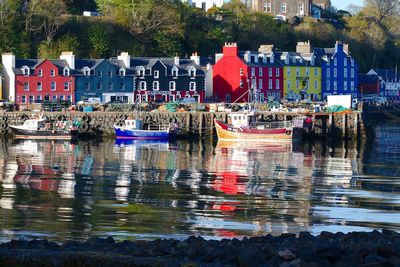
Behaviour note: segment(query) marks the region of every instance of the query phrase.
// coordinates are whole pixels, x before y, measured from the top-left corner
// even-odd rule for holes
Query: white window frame
[[[280,73],[279,68],[276,68],[276,77],[280,77]]]
[[[43,77],[43,70],[42,69],[38,69],[38,77]]]
[[[157,78],[158,80],[159,76],[159,72],[160,71],[156,70],[154,72],[154,78]]]
[[[119,76],[125,76],[126,74],[126,70],[124,68],[120,68],[119,71]]]
[[[179,73],[179,69],[175,66],[174,66],[171,71],[172,76],[173,76],[177,77]]]
[[[66,76],[70,76],[70,69],[67,67],[66,66],[63,70],[63,75]]]
[[[348,90],[348,86],[347,81],[344,81],[344,87],[343,85],[344,91],[346,91]]]
[[[190,82],[189,85],[189,91],[196,91],[196,82]]]
[[[154,91],[158,91],[159,89],[159,81],[153,81],[153,89]]]
[[[43,83],[41,82],[37,82],[36,85],[37,85],[36,88],[37,91],[42,91],[43,89]]]
[[[24,76],[27,77],[30,75],[30,68],[26,66],[23,66],[21,70],[22,70]]]
[[[272,68],[270,68],[269,67],[268,72],[269,77],[272,77]]]
[[[51,81],[51,85],[50,90],[52,91],[56,91],[57,89],[57,83],[55,81]]]
[[[275,81],[275,88],[276,90],[280,90],[280,81],[281,80],[277,79]]]
[[[144,91],[146,91],[147,87],[147,85],[146,81],[140,81],[139,84],[139,90]]]
[[[64,91],[69,91],[69,82],[64,82]]]
[[[262,77],[263,75],[263,68],[259,68],[259,77]]]
[[[26,103],[26,95],[22,95],[21,97],[21,101],[22,103]]]
[[[259,83],[258,87],[259,89],[263,89],[263,80],[261,79],[260,78],[258,83]]]
[[[243,76],[244,74],[244,72],[243,68],[240,68],[240,76]]]
[[[50,75],[51,77],[55,77],[55,70],[53,69],[50,70]]]
[[[272,90],[272,79],[269,79],[268,82],[268,89],[271,90]]]
[[[287,7],[286,3],[281,3],[280,12],[282,13],[286,13],[287,11]]]
[[[175,91],[176,89],[176,82],[174,81],[170,81],[169,84],[169,90],[171,91]]]
[[[30,87],[30,83],[28,82],[24,82],[24,91],[29,91]]]

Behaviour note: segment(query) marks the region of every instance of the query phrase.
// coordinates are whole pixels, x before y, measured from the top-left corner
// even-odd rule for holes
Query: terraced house
[[[75,79],[69,66],[67,61],[62,59],[58,60],[38,59],[16,59],[14,54],[2,54],[3,69],[3,73],[6,78],[5,83],[5,99],[9,100],[18,104],[26,104],[43,101],[44,99],[53,100],[57,99],[75,101],[74,94]]]
[[[278,100],[282,97],[283,87],[283,69],[282,64],[277,55],[273,50],[273,46],[267,45],[261,46],[259,51],[239,51],[238,47],[236,43],[226,44],[223,48],[223,54],[216,54],[216,62],[213,68],[213,98],[218,101],[229,103],[238,102],[258,101],[263,102],[269,100]]]
[[[298,53],[299,51],[294,52],[284,52],[279,55],[284,65],[284,97],[290,100],[321,100],[322,91],[321,84],[321,68],[318,64],[318,60],[315,54],[310,51],[312,53]]]

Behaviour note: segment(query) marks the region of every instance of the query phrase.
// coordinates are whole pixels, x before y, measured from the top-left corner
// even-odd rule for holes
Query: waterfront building
[[[262,102],[268,100],[281,100],[283,89],[283,69],[282,64],[272,46],[267,45],[260,47],[260,51],[255,52],[249,51],[244,51],[240,52],[236,43],[227,43],[223,48],[223,54],[216,54],[216,62],[213,68],[213,98],[217,101],[229,103],[238,102],[245,102],[257,100]]]
[[[379,81],[379,95],[385,97],[390,100],[398,99],[400,95],[399,90],[400,92],[400,78],[399,74],[396,69],[372,69],[366,74],[372,76],[377,76]]]
[[[380,95],[380,83],[379,76],[375,74],[360,74],[359,77],[359,88],[360,98],[362,99],[365,97],[373,96],[375,97]]]
[[[284,65],[284,79],[283,83],[284,87],[284,97],[290,101],[295,100],[321,100],[322,91],[321,84],[321,75],[322,77],[321,68],[318,59],[314,53],[309,48],[309,42],[305,43],[299,42],[296,48],[296,52],[284,52],[280,53],[280,58]]]
[[[134,93],[136,102],[144,102],[153,101],[160,102],[177,101],[183,98],[190,98],[194,101],[200,103],[204,101],[206,89],[206,76],[204,71],[200,66],[200,57],[195,55],[190,59],[182,59],[177,56],[173,58],[133,58],[129,60],[130,64],[129,68],[134,71]]]
[[[286,19],[296,16],[301,17],[307,16],[311,16],[311,10],[312,0],[252,0],[250,5],[252,10],[256,12],[260,12],[272,15],[273,16],[281,16]]]
[[[313,52],[321,63],[322,71],[322,98],[325,100],[328,95],[345,95],[350,94],[354,98],[358,98],[359,71],[359,67],[355,59],[350,54],[348,45],[341,42],[337,41],[334,48],[312,48],[308,41],[309,49],[313,51]]]
[[[187,2],[190,5],[200,8],[205,11],[208,11],[210,8],[215,7],[221,8],[224,3],[224,1],[222,0],[183,0],[183,2]]]
[[[27,104],[36,102],[40,102],[46,99],[51,100],[67,100],[74,101],[74,92],[75,80],[67,61],[63,60],[33,59],[15,59],[15,55],[11,54],[4,54],[2,58],[3,60],[3,70],[7,79],[5,80],[6,90],[5,97],[18,104]]]

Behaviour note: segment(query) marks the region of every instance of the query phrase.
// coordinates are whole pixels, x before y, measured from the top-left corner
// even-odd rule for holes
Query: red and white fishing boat
[[[293,127],[291,121],[273,122],[257,122],[255,114],[252,112],[245,112],[241,113],[237,112],[238,113],[232,113],[228,115],[228,125],[216,119],[214,120],[217,134],[219,140],[229,141],[274,142],[291,142],[293,137]]]

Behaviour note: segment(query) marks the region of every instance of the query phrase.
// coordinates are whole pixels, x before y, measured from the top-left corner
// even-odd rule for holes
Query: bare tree
[[[386,20],[391,17],[396,16],[398,16],[400,12],[400,1],[398,0],[365,0],[366,11],[375,17],[378,24],[380,25],[384,25]]]

